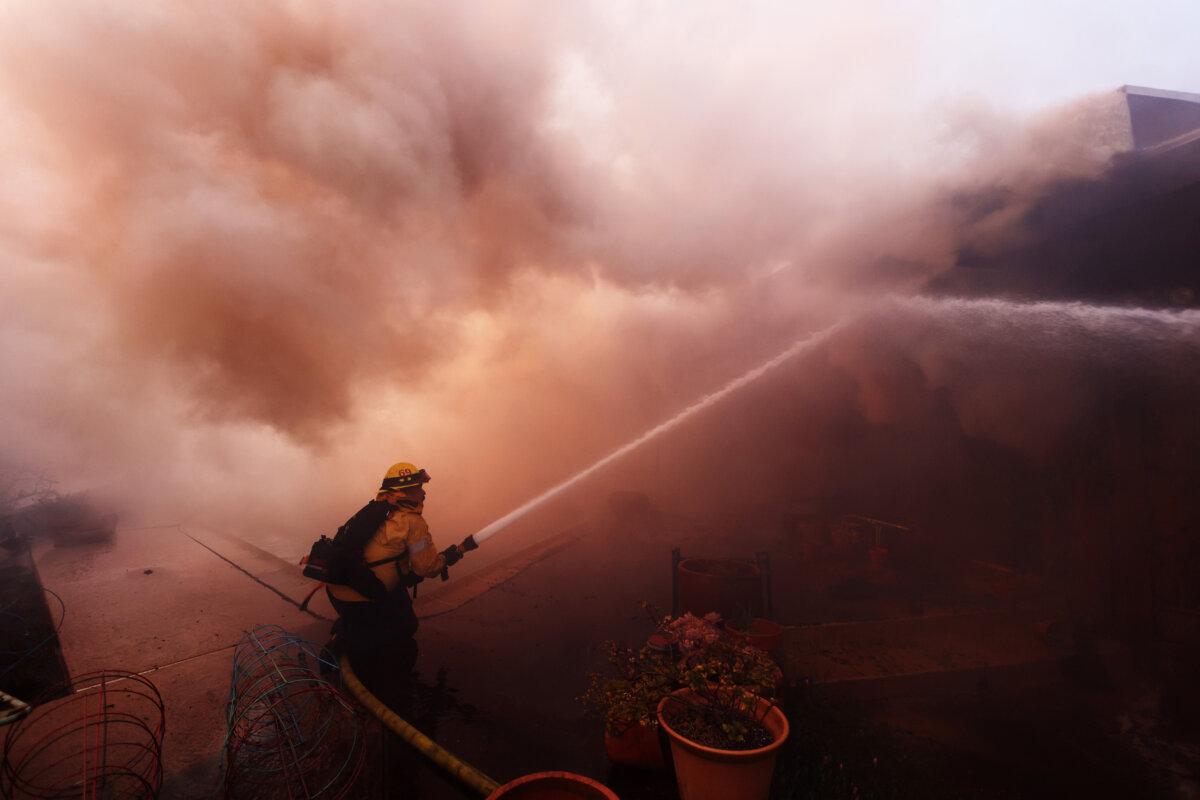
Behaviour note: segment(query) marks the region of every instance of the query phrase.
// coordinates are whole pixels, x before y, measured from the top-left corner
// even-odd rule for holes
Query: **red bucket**
[[[731,626],[729,622],[725,620],[724,627],[728,634],[738,640],[746,643],[753,647],[773,655],[778,652],[782,643],[783,633],[783,626],[776,622],[761,618],[754,618],[749,622],[749,627],[743,630]]]
[[[487,800],[619,800],[618,796],[595,780],[574,773],[554,771],[530,774],[516,779],[499,787],[488,796]]]

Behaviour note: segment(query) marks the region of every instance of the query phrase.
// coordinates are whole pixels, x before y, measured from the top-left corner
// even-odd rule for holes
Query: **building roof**
[[[1140,151],[1165,149],[1191,141],[1200,129],[1200,94],[1125,85],[1118,90],[1124,94],[1129,112],[1131,133],[1135,150]]]
[[[1134,95],[1171,100],[1175,100],[1194,103],[1200,103],[1200,93],[1165,90],[1147,87],[1124,85],[1119,88],[1119,91],[1128,95]]]

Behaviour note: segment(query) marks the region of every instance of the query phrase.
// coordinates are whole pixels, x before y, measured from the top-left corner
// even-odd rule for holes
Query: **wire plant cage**
[[[268,625],[249,631],[235,650],[227,711],[227,730],[224,749],[224,794],[232,800],[268,800],[275,798],[337,799],[349,797],[361,772],[365,757],[364,725],[354,705],[319,674],[323,660],[313,645],[291,635],[278,626]]]
[[[116,671],[98,671],[73,678],[64,686],[55,686],[33,702],[33,712],[9,726],[4,739],[4,758],[0,778],[0,795],[15,800],[22,798],[105,800],[141,800],[158,797],[162,779],[162,743],[166,726],[163,699],[154,684],[141,675]]]

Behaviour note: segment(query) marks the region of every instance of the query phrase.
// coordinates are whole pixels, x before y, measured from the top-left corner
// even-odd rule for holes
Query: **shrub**
[[[662,698],[681,688],[721,691],[722,695],[752,693],[768,699],[774,698],[782,676],[778,666],[764,653],[730,637],[719,627],[720,617],[713,613],[700,618],[689,613],[677,618],[661,617],[656,620],[656,633],[638,649],[612,641],[601,643],[609,665],[607,674],[589,673],[589,687],[580,698],[586,707],[603,718],[608,732],[616,736],[633,725],[657,726],[656,709]]]

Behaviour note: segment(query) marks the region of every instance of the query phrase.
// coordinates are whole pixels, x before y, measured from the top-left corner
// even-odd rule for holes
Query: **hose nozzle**
[[[464,539],[458,548],[464,552],[468,552],[479,548],[479,544],[475,541],[473,534]]]

